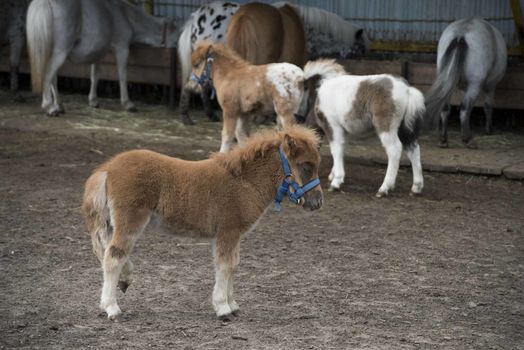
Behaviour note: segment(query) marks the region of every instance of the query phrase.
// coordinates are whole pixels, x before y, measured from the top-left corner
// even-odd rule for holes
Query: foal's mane
[[[230,63],[232,65],[236,67],[248,65],[249,63],[238,55],[234,50],[224,45],[225,44],[214,43],[210,41],[203,41],[197,45],[193,53],[193,59],[200,61],[207,59],[208,54],[210,51],[215,58],[220,57],[226,58]]]
[[[276,153],[278,148],[284,140],[286,135],[295,141],[297,147],[307,148],[308,150],[316,149],[319,141],[318,137],[313,130],[299,125],[286,127],[283,131],[266,130],[258,133],[250,137],[245,144],[236,147],[227,153],[213,153],[210,158],[217,160],[220,164],[233,174],[237,175],[241,173],[245,166],[254,160],[265,157],[269,153],[274,152]]]

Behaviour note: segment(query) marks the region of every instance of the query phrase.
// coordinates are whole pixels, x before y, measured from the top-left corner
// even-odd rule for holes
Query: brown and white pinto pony
[[[170,224],[186,228],[214,240],[214,253],[216,281],[211,300],[218,317],[227,317],[240,309],[233,297],[233,273],[239,262],[239,243],[241,236],[251,230],[273,201],[284,178],[279,149],[282,149],[289,162],[295,181],[301,186],[318,176],[320,157],[318,150],[318,139],[312,130],[299,126],[294,126],[282,131],[267,131],[251,138],[247,143],[227,153],[216,153],[209,159],[198,161],[186,161],[146,150],[137,150],[121,153],[97,168],[86,182],[82,210],[92,241],[94,252],[102,264],[104,278],[100,307],[107,312],[108,317],[113,320],[121,313],[116,296],[117,284],[124,292],[130,283],[133,266],[129,259],[133,246],[154,214]],[[322,190],[318,184],[303,196],[301,204],[306,209],[315,210],[322,206]]]
[[[197,46],[192,55],[193,69],[193,77],[197,78],[200,84],[205,84],[211,80],[216,91],[217,98],[223,112],[223,122],[221,152],[227,152],[233,145],[235,136],[239,144],[243,143],[249,135],[249,124],[252,115],[271,115],[276,111],[279,126],[284,127],[295,124],[294,114],[298,111],[302,99],[304,78],[303,71],[298,67],[289,63],[275,63],[263,65],[254,65],[244,60],[231,49],[221,44],[213,44],[209,42],[204,42]]]
[[[333,161],[333,167],[329,176],[331,190],[338,190],[344,181],[345,174],[344,165],[344,148],[345,138],[361,134],[373,129],[378,136],[387,154],[388,164],[385,178],[377,193],[377,197],[386,196],[394,188],[403,148],[411,162],[413,173],[413,184],[411,190],[413,194],[421,193],[423,186],[423,179],[419,145],[417,141],[422,124],[425,110],[424,97],[420,91],[410,86],[404,79],[387,74],[360,76],[347,74],[342,67],[333,60],[320,60],[307,63],[304,69],[306,92],[301,111],[306,117],[307,124],[320,126],[328,139]]]

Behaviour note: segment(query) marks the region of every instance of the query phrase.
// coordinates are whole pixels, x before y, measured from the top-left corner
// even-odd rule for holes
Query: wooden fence
[[[175,92],[179,85],[177,76],[176,53],[175,49],[156,48],[141,46],[132,47],[128,67],[128,81],[134,83],[153,84],[169,86],[169,102],[170,106],[175,106]],[[435,77],[436,65],[431,63],[410,62],[398,60],[394,61],[374,60],[346,60],[342,62],[351,73],[361,75],[387,73],[402,76],[413,85],[424,92],[430,87]],[[495,99],[497,108],[515,109],[524,110],[524,63],[509,67],[503,80],[498,86]],[[59,76],[77,78],[89,78],[90,70],[88,65],[77,65],[67,62],[59,71]],[[114,56],[109,53],[99,65],[101,79],[117,81],[118,78]],[[3,50],[3,54],[0,58],[0,71],[9,71],[8,54],[7,50]],[[29,73],[28,59],[24,57],[20,69],[22,73]],[[456,105],[460,104],[461,92],[456,92],[452,99],[452,104]],[[478,100],[477,105],[482,106],[482,100]]]

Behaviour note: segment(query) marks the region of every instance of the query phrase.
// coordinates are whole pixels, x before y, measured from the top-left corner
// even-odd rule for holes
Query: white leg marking
[[[396,132],[391,131],[389,132],[384,132],[379,135],[381,142],[386,151],[388,159],[388,163],[386,175],[383,183],[379,189],[377,193],[377,197],[388,195],[389,191],[393,189],[395,185],[396,178],[398,171],[402,149],[402,145],[400,141]]]
[[[231,307],[229,306],[227,298],[228,286],[228,281],[230,277],[230,273],[224,264],[217,263],[215,274],[215,284],[213,292],[212,299],[213,305],[217,316],[219,317],[228,315],[232,313]]]
[[[329,142],[330,149],[333,159],[333,167],[331,172],[330,177],[331,182],[329,190],[338,190],[344,181],[345,174],[344,165],[344,145],[345,141],[344,136],[344,130],[339,126],[332,126],[333,130],[333,139]]]
[[[422,192],[424,179],[423,178],[422,167],[420,157],[420,148],[417,142],[413,147],[406,149],[406,153],[410,161],[412,166],[413,178],[413,184],[411,190],[412,194],[419,194]]]

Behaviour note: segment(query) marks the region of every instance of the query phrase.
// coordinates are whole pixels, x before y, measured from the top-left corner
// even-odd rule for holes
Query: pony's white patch
[[[280,96],[287,99],[291,98],[296,100],[302,98],[302,93],[298,83],[304,81],[304,75],[302,70],[298,67],[292,64],[286,63],[277,63],[268,65],[266,76],[269,82],[273,84],[277,90]]]

